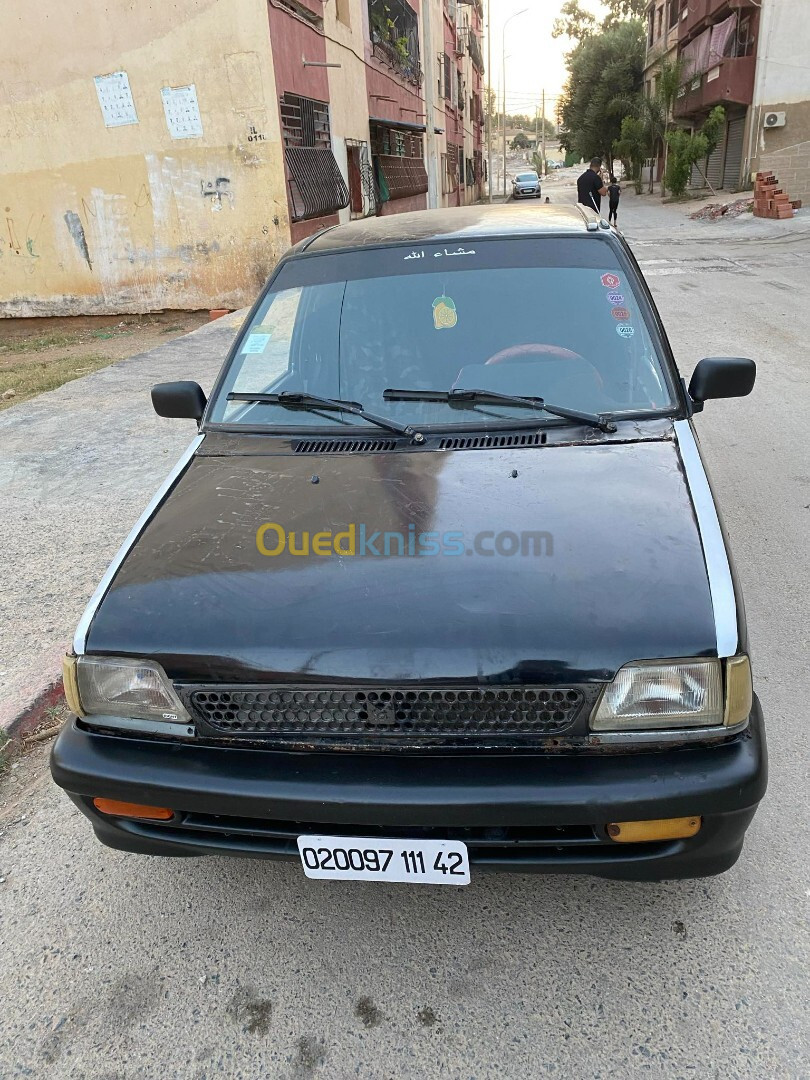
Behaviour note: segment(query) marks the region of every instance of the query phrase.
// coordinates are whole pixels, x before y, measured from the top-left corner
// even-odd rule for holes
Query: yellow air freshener
[[[457,323],[458,319],[455,302],[450,298],[444,295],[435,299],[432,304],[434,325],[437,330],[454,327]]]

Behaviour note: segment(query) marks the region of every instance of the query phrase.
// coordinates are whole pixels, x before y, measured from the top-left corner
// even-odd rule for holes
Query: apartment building
[[[250,302],[281,254],[292,244],[323,227],[352,218],[470,202],[483,194],[481,0],[195,0],[150,6],[123,0],[112,15],[104,0],[85,0],[81,18],[63,6],[7,0],[3,10],[6,47],[0,60],[0,187],[4,212],[0,240],[0,316],[135,312],[167,308],[240,307]]]
[[[649,97],[654,97],[658,90],[658,83],[662,63],[672,63],[677,59],[679,26],[682,14],[686,6],[686,0],[650,0],[645,10],[647,45],[643,78],[643,91]],[[646,163],[645,170],[653,169],[653,180],[661,181],[665,166],[665,148],[661,141],[655,148],[654,157]]]
[[[750,130],[746,139],[744,158],[746,172],[750,175],[762,170],[774,172],[792,199],[810,200],[810,59],[810,6],[806,0],[763,0],[759,26],[759,44],[753,92]]]
[[[643,78],[644,92],[649,96],[654,96],[658,88],[658,79],[662,61],[672,62],[677,58],[678,44],[678,31],[682,12],[686,7],[686,0],[649,0],[645,13],[647,40],[647,46]]]
[[[715,105],[722,105],[726,113],[725,127],[717,146],[711,155],[694,170],[693,185],[702,186],[705,180],[715,189],[735,190],[749,186],[749,171],[745,161],[746,135],[749,129],[760,33],[761,4],[752,0],[690,0],[682,6],[679,20],[678,51],[686,80],[675,106],[675,118],[683,124],[697,128]]]

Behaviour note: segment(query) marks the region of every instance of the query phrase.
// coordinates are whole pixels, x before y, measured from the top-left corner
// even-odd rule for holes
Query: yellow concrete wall
[[[330,117],[333,151],[344,178],[348,185],[348,173],[346,139],[369,143],[369,128],[366,71],[363,59],[367,25],[367,0],[339,0],[330,0],[323,9],[327,62],[341,66],[328,69],[330,104]],[[352,213],[348,207],[339,212],[341,223],[349,220]]]
[[[28,0],[2,0],[4,50],[0,54],[0,316],[141,312],[163,308],[239,307],[251,301],[279,255],[290,243],[280,134],[265,0],[116,0],[85,0],[80,4],[32,3]],[[202,138],[172,139],[166,123],[160,88],[194,83],[204,129]],[[93,79],[119,69],[127,72],[139,123],[106,128]],[[217,197],[203,192],[219,178],[228,178]]]

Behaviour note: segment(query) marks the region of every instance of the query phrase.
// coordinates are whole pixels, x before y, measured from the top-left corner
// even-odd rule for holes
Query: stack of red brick
[[[801,200],[791,201],[789,195],[780,188],[778,180],[772,173],[764,172],[757,172],[754,190],[754,216],[777,219],[791,218],[797,209],[801,208]]]

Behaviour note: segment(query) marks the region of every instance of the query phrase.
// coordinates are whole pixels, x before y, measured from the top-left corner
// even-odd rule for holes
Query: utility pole
[[[504,199],[505,199],[507,190],[506,185],[506,71],[505,67],[506,55],[505,47],[506,33],[506,29],[509,23],[515,18],[525,13],[530,9],[526,8],[512,14],[504,23],[502,34],[502,82],[503,136],[503,169],[502,186]]]
[[[492,0],[488,0],[487,7],[487,106],[486,116],[487,128],[486,132],[488,163],[487,169],[488,181],[488,200],[491,204],[493,200],[493,163],[492,140],[492,107],[493,103],[492,86],[491,43],[491,12]]]
[[[431,16],[429,4],[429,0],[422,0],[421,7],[424,53],[425,144],[426,167],[428,179],[428,193],[427,204],[428,208],[437,208],[439,204],[438,171],[434,111],[436,84],[434,80]]]
[[[506,199],[506,162],[507,146],[506,123],[506,103],[505,44],[504,46],[502,60],[502,122],[503,126],[502,137],[502,196]]]
[[[545,91],[543,87],[542,94],[542,158],[544,175],[547,176],[548,172],[546,154],[546,124],[545,101]]]

